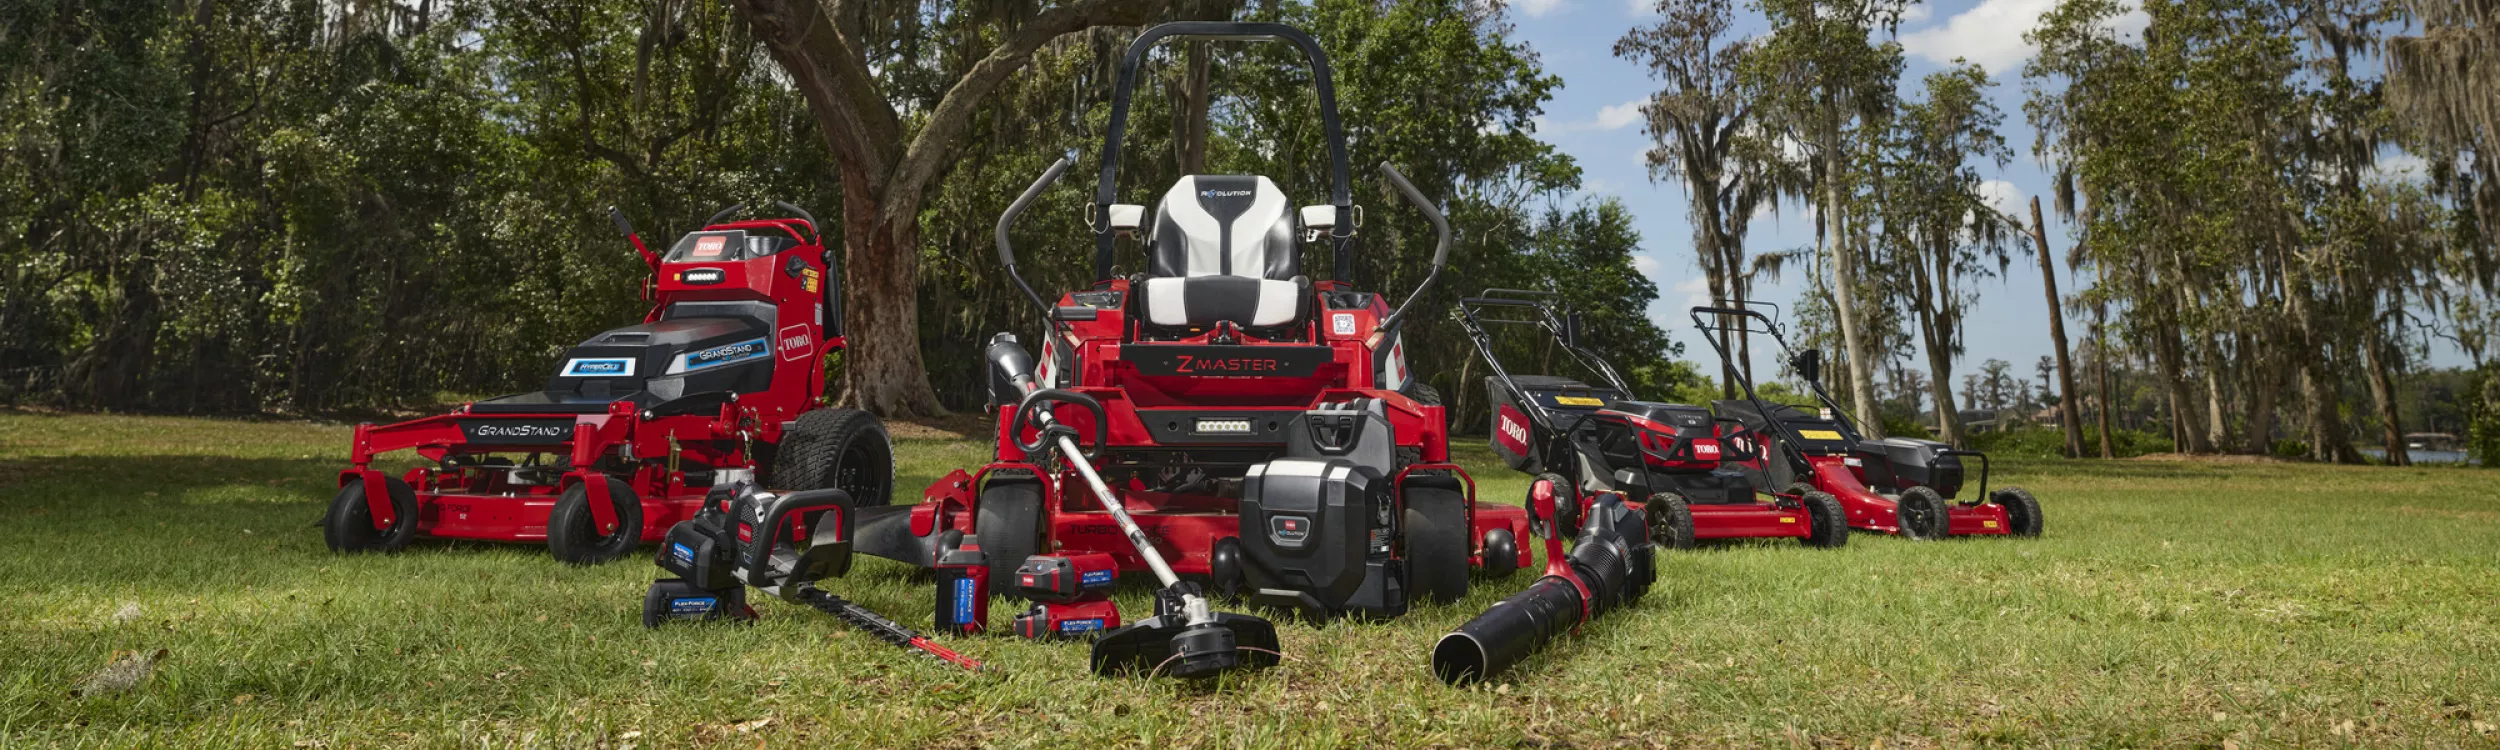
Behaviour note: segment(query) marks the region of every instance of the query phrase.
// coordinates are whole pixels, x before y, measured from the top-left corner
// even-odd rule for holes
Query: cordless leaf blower
[[[1449,684],[1460,685],[1493,678],[1545,647],[1548,643],[1599,616],[1638,601],[1655,580],[1654,549],[1642,511],[1625,505],[1617,493],[1598,493],[1583,521],[1574,548],[1566,556],[1560,536],[1551,526],[1544,532],[1547,564],[1545,574],[1523,591],[1505,599],[1438,641],[1430,656],[1434,673]],[[1550,481],[1533,482],[1530,499],[1540,517],[1554,518],[1556,489]]]
[[[669,529],[655,563],[677,577],[658,580],[646,591],[643,624],[655,628],[672,621],[752,620],[756,615],[745,603],[744,589],[748,587],[830,614],[886,642],[977,671],[982,665],[858,604],[816,587],[816,580],[847,574],[851,560],[851,498],[840,490],[808,490],[778,494],[758,488],[744,470],[730,470],[727,481],[715,485],[694,517]]]
[[[1215,612],[1199,585],[1181,580],[1106,484],[1077,441],[1084,434],[1058,419],[1054,409],[1061,404],[1085,410],[1095,431],[1092,439],[1097,447],[1108,441],[1108,420],[1103,406],[1091,396],[1068,390],[1040,388],[1033,377],[1034,359],[1008,334],[998,334],[986,352],[995,372],[1023,394],[1008,431],[1028,455],[1052,451],[1078,474],[1163,586],[1155,593],[1156,616],[1110,630],[1093,643],[1091,667],[1097,674],[1142,673],[1192,679],[1206,678],[1237,669],[1260,669],[1276,665],[1281,648],[1272,623],[1254,616]],[[1030,442],[1020,439],[1029,429],[1033,434]]]

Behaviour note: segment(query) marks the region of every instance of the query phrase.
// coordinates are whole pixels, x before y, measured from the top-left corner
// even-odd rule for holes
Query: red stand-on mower
[[[616,559],[692,516],[722,473],[761,468],[782,489],[840,489],[861,506],[891,502],[892,448],[882,423],[866,412],[824,406],[826,355],[843,347],[839,287],[813,217],[793,205],[776,204],[791,217],[726,222],[745,206],[724,209],[661,255],[649,250],[620,213],[610,217],[654,272],[644,291],[655,304],[642,323],[601,333],[572,348],[541,391],[471,402],[446,415],[386,425],[360,424],[354,434],[350,462],[323,525],[328,546],[342,552],[398,550],[419,534],[442,538],[546,543],[557,559],[585,564]],[[430,463],[394,477],[371,467],[376,455],[409,448]]]
[[[1072,620],[1050,609],[1065,605],[1040,580],[1056,569],[1082,577],[1106,557],[1117,573],[1152,572],[1159,580],[1157,616],[1111,628],[1094,642],[1095,671],[1199,676],[1275,662],[1273,627],[1252,617],[1212,612],[1201,581],[1258,605],[1322,620],[1341,615],[1396,617],[1416,598],[1449,602],[1467,593],[1471,566],[1502,574],[1526,565],[1524,510],[1474,503],[1472,481],[1448,459],[1444,411],[1409,377],[1398,333],[1409,309],[1445,266],[1450,229],[1434,206],[1386,164],[1380,170],[1440,233],[1431,273],[1401,306],[1349,285],[1356,225],[1346,149],[1325,54],[1310,36],[1291,27],[1264,23],[1188,22],[1154,26],[1132,43],[1120,69],[1090,222],[1096,233],[1095,284],[1048,303],[1018,275],[1008,227],[1070,164],[1057,162],[1002,215],[997,245],[1007,274],[1046,317],[1038,362],[1005,333],[990,348],[998,426],[996,456],[988,466],[944,476],[909,512],[862,511],[858,551],[937,569],[943,578],[960,560],[986,559],[988,582],[940,595],[941,613],[979,588],[1040,600],[1019,626],[1066,635],[1069,621],[1108,627],[1095,616]],[[1328,151],[1331,203],[1295,209],[1272,181],[1260,176],[1183,175],[1161,198],[1150,224],[1145,206],[1120,203],[1116,180],[1130,95],[1142,58],[1157,42],[1174,37],[1285,41],[1298,47],[1312,66]],[[1322,241],[1334,251],[1334,279],[1313,282],[1301,270],[1302,243]],[[1124,277],[1112,272],[1121,236],[1141,235],[1146,272]]]
[[[1460,302],[1461,324],[1494,374],[1485,379],[1492,409],[1491,444],[1508,465],[1554,487],[1556,518],[1534,517],[1531,525],[1575,535],[1593,504],[1611,493],[1644,512],[1650,526],[1648,539],[1664,548],[1690,548],[1696,539],[1793,537],[1812,547],[1841,547],[1847,542],[1848,527],[1838,500],[1821,492],[1790,495],[1757,492],[1745,474],[1722,463],[1733,458],[1722,436],[1722,422],[1703,407],[1635,400],[1614,367],[1581,345],[1578,316],[1553,292],[1492,288]],[[1499,359],[1488,325],[1535,327],[1555,339],[1563,353],[1606,384],[1595,388],[1575,378],[1515,373]]]
[[[1754,487],[1783,495],[1827,494],[1838,500],[1850,527],[1918,539],[1940,539],[1957,535],[2039,536],[2042,527],[2041,506],[2029,492],[2018,487],[1988,490],[1989,466],[1986,454],[1935,441],[1899,437],[1867,439],[1820,383],[1821,351],[1791,348],[1778,322],[1753,307],[1771,307],[1766,303],[1751,303],[1745,308],[1702,306],[1691,308],[1691,318],[1723,360],[1733,358],[1717,333],[1767,333],[1779,344],[1791,370],[1804,379],[1823,406],[1821,414],[1809,414],[1794,407],[1761,400],[1750,377],[1739,374],[1748,398],[1714,402],[1719,420],[1737,427],[1723,438],[1744,455],[1731,455],[1729,464],[1744,472]],[[1964,484],[1966,457],[1980,462],[1979,488],[1969,501],[1952,503]],[[1747,322],[1759,321],[1759,331]]]

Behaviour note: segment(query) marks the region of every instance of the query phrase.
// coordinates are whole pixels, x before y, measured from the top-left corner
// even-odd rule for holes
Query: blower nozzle
[[[1548,566],[1545,574],[1524,590],[1505,599],[1439,640],[1431,654],[1431,665],[1436,675],[1452,686],[1496,677],[1590,619],[1637,601],[1655,580],[1654,553],[1642,512],[1625,505],[1617,494],[1600,494],[1583,523],[1576,547],[1564,556],[1558,536],[1549,528],[1546,540]],[[1553,517],[1551,484],[1539,481],[1531,490],[1531,500],[1545,517]]]

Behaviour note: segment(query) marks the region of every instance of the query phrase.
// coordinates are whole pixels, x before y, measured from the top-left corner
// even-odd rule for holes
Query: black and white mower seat
[[[1261,176],[1195,175],[1181,177],[1156,206],[1156,223],[1149,237],[1150,273],[1140,288],[1147,323],[1161,327],[1208,327],[1226,321],[1242,327],[1271,327],[1290,323],[1302,317],[1308,282],[1299,275],[1299,249],[1295,240],[1295,223],[1289,202],[1271,180]]]

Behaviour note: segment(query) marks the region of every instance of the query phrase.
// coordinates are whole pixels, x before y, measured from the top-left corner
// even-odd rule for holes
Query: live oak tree
[[[1922,99],[1903,103],[1892,118],[1875,175],[1885,186],[1880,210],[1886,283],[1877,302],[1911,309],[1926,356],[1940,440],[1960,447],[1967,440],[1959,414],[1950,405],[1953,362],[1963,351],[1962,329],[1965,313],[1978,294],[1966,282],[2003,270],[2010,261],[2006,247],[2018,228],[2013,219],[1991,206],[1981,192],[1980,163],[2002,167],[2012,156],[1998,130],[2003,118],[1986,93],[1994,84],[1980,67],[1962,63],[1924,78]]]

